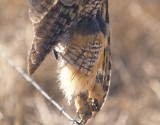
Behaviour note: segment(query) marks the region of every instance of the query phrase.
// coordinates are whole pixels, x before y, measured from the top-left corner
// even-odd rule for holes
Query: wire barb
[[[20,73],[21,76],[38,90],[41,94],[55,106],[56,106],[57,109],[65,116],[71,121],[73,122],[73,124],[77,125],[81,125],[80,123],[70,117],[63,109],[59,104],[46,93],[38,84],[39,83],[37,83],[26,74],[22,69],[22,68],[15,64],[5,53],[5,52],[0,49],[0,55],[4,58],[2,59],[6,59],[4,60],[8,62],[7,63],[13,67],[18,73]]]

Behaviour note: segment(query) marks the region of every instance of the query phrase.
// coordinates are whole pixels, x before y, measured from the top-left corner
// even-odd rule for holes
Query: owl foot
[[[80,120],[80,123],[83,125],[87,122],[88,119],[92,117],[92,111],[91,107],[88,102],[87,99],[88,101],[88,95],[86,94],[81,94],[77,96],[76,95],[75,104],[77,109],[77,113]]]
[[[104,101],[104,100],[103,96],[104,98],[104,92],[101,86],[102,85],[96,84],[95,84],[93,88],[89,90],[89,97],[88,101],[90,106],[91,106],[91,108],[94,113],[99,112],[101,108]]]

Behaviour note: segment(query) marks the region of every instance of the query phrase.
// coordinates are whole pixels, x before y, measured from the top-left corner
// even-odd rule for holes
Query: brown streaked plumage
[[[53,50],[56,57],[58,61],[58,69],[60,84],[60,86],[66,97],[69,101],[74,99],[77,112],[80,118],[80,123],[85,124],[89,118],[96,115],[99,111],[108,93],[110,84],[111,70],[110,43],[109,36],[110,30],[109,30],[108,7],[108,0],[27,0],[30,8],[29,15],[34,27],[34,37],[32,46],[29,52],[28,61],[28,71],[29,75],[33,74],[35,70],[39,67],[41,63],[45,58],[48,53]]]

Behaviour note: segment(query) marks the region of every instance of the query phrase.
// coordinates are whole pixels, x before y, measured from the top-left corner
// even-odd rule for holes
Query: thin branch
[[[81,125],[80,123],[70,117],[63,109],[56,101],[53,101],[55,100],[51,98],[38,84],[25,73],[22,69],[22,68],[15,64],[5,53],[6,52],[3,52],[0,48],[0,54],[7,62],[9,64],[18,72],[20,73],[20,75],[24,78],[32,85],[47,99],[54,105],[56,106],[59,111],[71,121],[73,122],[73,124],[77,125]]]

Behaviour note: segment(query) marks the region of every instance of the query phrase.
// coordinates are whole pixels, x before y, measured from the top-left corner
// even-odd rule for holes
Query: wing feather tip
[[[28,63],[27,69],[27,73],[29,77],[30,76],[34,73],[35,69],[34,71],[33,68],[30,67],[32,67],[30,63]]]
[[[31,58],[31,54],[30,51],[27,59],[27,72],[28,76],[31,76],[39,66],[40,65],[34,64],[32,63]]]
[[[36,70],[39,66],[31,63],[28,63],[27,71],[28,75],[28,76],[32,76],[32,75]]]

